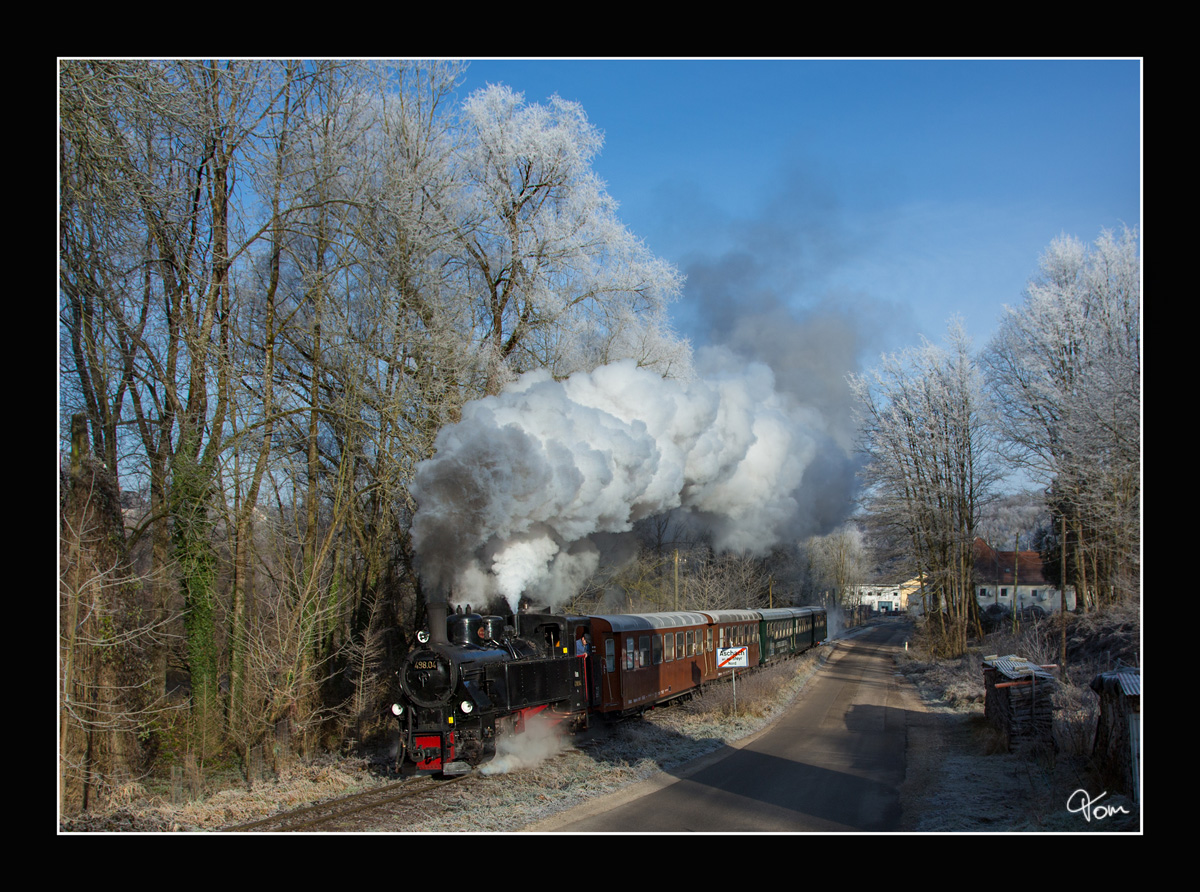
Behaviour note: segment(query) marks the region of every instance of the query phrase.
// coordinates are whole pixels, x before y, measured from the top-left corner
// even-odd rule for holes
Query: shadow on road
[[[910,630],[895,621],[859,633],[851,642],[841,642],[824,655],[825,666],[809,679],[802,694],[769,725],[730,745],[716,734],[695,737],[655,724],[631,720],[609,727],[588,753],[602,770],[653,757],[665,775],[654,784],[661,790],[679,780],[671,796],[690,798],[717,815],[718,827],[705,827],[693,808],[679,807],[681,827],[638,827],[632,809],[621,817],[615,830],[717,829],[727,831],[774,829],[869,831],[898,830],[900,809],[897,789],[904,777],[904,732],[907,710],[886,703],[885,689],[895,685],[891,659],[883,659]],[[879,699],[880,703],[839,702],[845,696]],[[814,700],[805,713],[802,703]]]

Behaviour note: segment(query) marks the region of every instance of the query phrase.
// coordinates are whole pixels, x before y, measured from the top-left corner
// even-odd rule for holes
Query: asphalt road
[[[895,672],[891,656],[911,631],[908,623],[890,622],[867,628],[856,637],[837,643],[830,659],[783,718],[749,742],[728,748],[686,769],[636,787],[629,792],[555,816],[549,826],[528,829],[578,833],[731,832],[885,832],[899,829],[900,809],[898,790],[905,773],[906,707],[916,695]]]

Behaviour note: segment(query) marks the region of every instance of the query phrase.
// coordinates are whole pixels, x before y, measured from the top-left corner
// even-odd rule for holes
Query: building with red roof
[[[1047,581],[1040,553],[1034,550],[1016,551],[997,551],[979,536],[974,541],[976,587],[978,603],[982,609],[997,604],[1010,610],[1039,607],[1049,613],[1061,609],[1062,599],[1059,590]],[[1073,610],[1075,606],[1074,587],[1067,587],[1067,610]]]

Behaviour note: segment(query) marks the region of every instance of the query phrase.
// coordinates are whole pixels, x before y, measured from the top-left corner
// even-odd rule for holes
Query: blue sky
[[[712,326],[705,305],[769,299],[801,315],[817,306],[838,307],[871,329],[864,350],[894,350],[916,342],[919,333],[940,341],[951,314],[960,314],[978,345],[992,335],[1004,304],[1017,304],[1044,248],[1062,232],[1090,242],[1105,228],[1141,226],[1141,63],[1137,60],[843,60],[472,60],[461,95],[490,83],[504,83],[535,104],[555,94],[579,102],[606,142],[593,166],[620,204],[620,218],[654,251],[690,276],[674,318],[698,345],[706,341]]]

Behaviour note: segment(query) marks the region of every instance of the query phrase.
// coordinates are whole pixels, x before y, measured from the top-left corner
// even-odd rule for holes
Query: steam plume
[[[541,715],[533,715],[525,720],[525,730],[521,734],[500,736],[495,758],[482,766],[480,773],[486,776],[506,773],[536,766],[564,751],[569,744],[560,727],[553,725]]]
[[[500,394],[467,404],[460,421],[440,431],[434,456],[419,466],[412,490],[419,506],[412,528],[422,580],[435,594],[477,604],[501,593],[514,609],[523,592],[551,604],[561,603],[598,564],[597,534],[627,533],[639,519],[679,508],[706,525],[716,549],[761,554],[796,532],[805,512],[804,475],[829,441],[817,411],[796,405],[776,389],[773,372],[764,363],[709,362],[710,373],[689,382],[665,379],[630,362],[620,362],[557,381],[541,371],[525,375]]]

